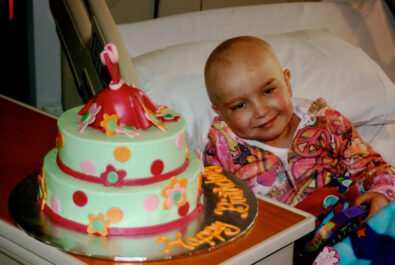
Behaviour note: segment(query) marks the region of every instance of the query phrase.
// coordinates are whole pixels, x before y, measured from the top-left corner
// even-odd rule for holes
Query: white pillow
[[[293,88],[294,96],[313,100],[319,97],[326,99],[330,105],[344,114],[356,125],[379,124],[395,122],[395,86],[376,63],[367,56],[361,49],[350,44],[325,30],[306,30],[289,33],[266,36],[259,36],[271,44],[284,68],[288,68],[291,72],[291,83]],[[206,93],[203,73],[204,65],[209,54],[222,40],[187,43],[174,46],[148,53],[133,59],[143,89],[156,104],[166,105],[182,114],[187,119],[188,139],[192,149],[203,149],[207,139],[207,135],[212,119],[215,115],[211,108],[211,104]]]

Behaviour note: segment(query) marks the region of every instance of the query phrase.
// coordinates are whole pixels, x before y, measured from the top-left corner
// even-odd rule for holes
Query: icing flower
[[[167,129],[163,122],[157,118],[156,114],[147,108],[143,105],[144,110],[145,112],[145,116],[147,120],[148,120],[157,127],[163,131],[167,132]]]
[[[120,187],[122,186],[122,182],[126,175],[127,174],[125,170],[116,170],[115,166],[109,165],[106,167],[106,171],[102,173],[101,174],[100,176],[105,186],[111,186]]]
[[[103,213],[99,213],[96,217],[94,214],[89,214],[88,217],[90,222],[87,229],[87,232],[90,234],[98,233],[99,234],[102,236],[106,236],[107,234],[107,229],[110,224],[110,222],[109,220],[105,220],[104,215]]]
[[[45,185],[45,174],[44,169],[42,166],[40,174],[38,176],[38,182],[39,188],[37,196],[37,199],[41,210],[44,210],[45,202],[47,198],[47,191]]]
[[[133,127],[129,126],[121,125],[121,126],[116,128],[115,131],[117,133],[122,133],[126,135],[131,138],[132,138],[139,135],[140,133],[140,131],[134,129]]]
[[[159,120],[164,123],[166,123],[177,122],[180,118],[180,116],[175,116],[169,113],[164,115],[158,116],[157,115],[158,120]]]
[[[174,205],[181,206],[183,206],[187,201],[187,199],[185,191],[187,184],[188,180],[185,178],[178,181],[175,176],[170,179],[170,185],[167,187],[163,189],[161,194],[165,197],[165,201],[164,202],[163,207],[165,210],[169,208]]]
[[[100,122],[100,126],[105,129],[107,137],[108,136],[113,136],[118,126],[118,119],[116,114],[111,115],[105,114],[103,116],[103,121]]]
[[[90,107],[88,111],[83,115],[81,117],[77,124],[79,125],[79,131],[82,132],[85,130],[88,125],[93,123],[95,120],[97,115],[101,108],[101,106],[99,106],[95,103],[93,103]]]
[[[63,133],[59,131],[58,132],[56,139],[56,144],[57,148],[61,148],[64,147],[65,142]]]
[[[203,154],[199,148],[197,148],[196,151],[196,153],[198,157],[201,162],[201,173],[204,173],[205,167],[204,168]]]

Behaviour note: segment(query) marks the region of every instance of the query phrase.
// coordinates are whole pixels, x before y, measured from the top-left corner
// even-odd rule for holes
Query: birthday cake
[[[85,105],[65,111],[58,119],[58,134],[55,147],[45,156],[41,172],[38,177],[39,190],[37,198],[39,207],[53,220],[67,227],[86,233],[104,236],[113,235],[131,236],[161,232],[177,228],[193,219],[203,209],[202,170],[202,161],[196,154],[188,149],[186,123],[182,116],[164,106],[157,106],[139,89],[127,84],[119,77],[117,65],[118,55],[115,46],[109,44],[101,54],[101,60],[107,67],[112,78],[110,85],[98,93]]]

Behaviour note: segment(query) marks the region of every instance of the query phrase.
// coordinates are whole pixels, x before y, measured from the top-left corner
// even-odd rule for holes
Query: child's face
[[[276,146],[283,146],[288,144],[289,134],[293,133],[295,124],[293,114],[293,107],[291,98],[292,92],[290,81],[290,73],[288,70],[282,71],[281,67],[276,57],[271,53],[253,45],[249,48],[248,44],[246,47],[242,47],[235,51],[231,51],[229,56],[221,57],[213,71],[206,80],[212,96],[214,110],[220,115],[236,135],[242,138],[256,140]]]

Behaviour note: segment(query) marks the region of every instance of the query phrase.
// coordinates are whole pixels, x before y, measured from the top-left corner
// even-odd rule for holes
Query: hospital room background
[[[3,51],[6,50],[7,63],[1,74],[5,83],[1,88],[1,93],[59,116],[62,111],[61,88],[61,53],[60,43],[56,32],[55,23],[50,10],[49,0],[36,1],[30,0],[15,1],[3,0],[0,4],[0,14],[1,22],[4,26],[2,36],[8,40],[2,41]],[[123,23],[139,21],[182,13],[209,9],[244,5],[265,4],[288,2],[300,2],[304,0],[132,0],[106,0],[116,23]],[[13,18],[10,19],[8,5],[13,2]],[[22,88],[14,89],[14,80],[18,80]],[[395,0],[391,0],[386,2],[393,8]],[[341,0],[326,0],[334,2]]]
[[[7,62],[7,67],[3,68],[1,76],[5,83],[0,89],[1,93],[58,116],[63,110],[61,96],[61,46],[56,31],[55,23],[50,9],[49,0],[34,1],[30,0],[1,0],[0,4],[1,24],[5,25],[2,37],[8,39],[2,43],[4,50],[10,51],[3,54],[8,57]],[[162,17],[181,13],[197,11],[207,9],[245,5],[268,3],[295,2],[296,0],[197,0],[106,0],[114,19],[117,24],[147,20],[156,17]],[[9,3],[13,3],[13,15],[11,19],[9,8]],[[15,89],[14,80],[19,80],[19,84],[22,88]]]
[[[188,138],[193,149],[203,149],[213,112],[204,88],[203,71],[205,58],[220,40],[237,35],[253,35],[264,37],[274,48],[279,55],[281,64],[294,72],[292,82],[295,96],[311,99],[322,97],[348,117],[353,122],[364,139],[390,163],[395,163],[395,73],[395,39],[394,0],[333,0],[315,1],[273,0],[51,0],[34,1],[29,0],[0,0],[0,16],[2,26],[7,24],[6,32],[2,34],[3,56],[1,73],[2,83],[0,93],[31,105],[57,116],[65,109],[82,104],[107,85],[103,65],[97,61],[102,44],[110,41],[116,44],[121,55],[119,63],[121,76],[125,81],[134,83],[159,104],[166,105],[184,115],[188,122]],[[63,50],[59,40],[63,40]]]

